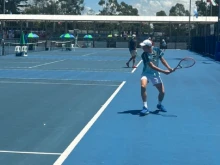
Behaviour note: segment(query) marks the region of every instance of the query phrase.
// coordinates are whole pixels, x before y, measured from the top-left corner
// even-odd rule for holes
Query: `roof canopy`
[[[0,20],[5,21],[32,21],[30,22],[37,21],[41,21],[60,22],[65,21],[86,22],[105,22],[107,23],[112,22],[133,23],[147,22],[156,23],[188,23],[189,21],[189,16],[109,16],[89,15],[34,15],[14,14],[0,14]],[[199,17],[197,18],[193,16],[190,17],[190,22],[193,23],[210,24],[218,22],[218,17]]]

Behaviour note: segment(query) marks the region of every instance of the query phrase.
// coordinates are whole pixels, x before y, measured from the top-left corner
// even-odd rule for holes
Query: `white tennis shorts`
[[[161,78],[160,75],[156,76],[150,76],[142,75],[141,80],[144,79],[148,80],[149,82],[149,79],[152,83],[154,85],[158,84],[163,83]]]
[[[137,50],[131,50],[130,53],[132,57],[137,56]]]

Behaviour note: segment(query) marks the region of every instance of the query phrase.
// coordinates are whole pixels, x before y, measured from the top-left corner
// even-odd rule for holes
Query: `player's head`
[[[140,45],[143,49],[143,50],[148,52],[149,51],[151,50],[152,46],[152,41],[148,39],[146,40],[144,40],[144,41],[140,43]]]
[[[145,40],[139,44],[141,45],[139,46],[146,47],[152,47],[152,41],[148,39],[146,40]]]

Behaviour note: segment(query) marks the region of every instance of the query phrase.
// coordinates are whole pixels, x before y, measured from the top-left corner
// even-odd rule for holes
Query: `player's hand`
[[[172,72],[168,70],[164,70],[163,73],[167,75],[171,73]]]
[[[176,70],[172,68],[168,68],[168,69],[170,72],[174,72]]]

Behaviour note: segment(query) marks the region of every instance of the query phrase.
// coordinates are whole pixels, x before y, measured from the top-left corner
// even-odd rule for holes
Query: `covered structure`
[[[72,21],[81,22],[114,22],[133,23],[143,22],[160,23],[188,23],[189,21],[189,16],[108,16],[88,15],[34,15],[14,14],[0,14],[0,20],[3,21],[47,21],[58,22],[63,21],[63,22],[67,21],[72,22]],[[218,22],[218,17],[199,17],[197,18],[193,16],[190,17],[190,22],[195,23],[210,24]]]
[[[171,26],[175,23],[177,27],[179,24],[185,24],[189,29],[188,31],[190,32],[190,24],[194,24],[196,31],[201,30],[204,35],[209,34],[206,32],[214,29],[209,26],[205,25],[212,25],[218,23],[218,17],[214,16],[210,16],[200,17],[196,18],[195,16],[142,16],[118,16],[96,15],[45,15],[13,14],[0,14],[0,21],[4,23],[5,22],[9,23],[12,22],[16,22],[20,24],[20,30],[23,30],[25,22],[27,28],[29,23],[38,22],[44,23],[44,28],[47,32],[47,27],[49,23],[53,23],[53,28],[53,32],[55,32],[58,25],[57,23],[62,23],[64,32],[68,32],[69,29],[77,29],[76,26],[77,23],[85,23],[85,24],[89,23],[90,26],[85,26],[94,32],[98,30],[101,23],[106,23],[117,24],[119,29],[123,32],[123,24],[139,24],[140,26],[145,23],[167,24],[170,26],[169,38],[174,35],[173,39],[175,43],[172,48],[177,48],[178,46],[176,43],[178,43],[177,34],[178,36],[178,28],[174,31],[171,30]],[[184,41],[180,41],[190,44],[190,39],[191,37],[189,33],[184,36]],[[198,29],[198,25],[203,25],[202,29]],[[124,46],[127,47],[127,45],[125,42]],[[4,28],[2,25],[2,31]],[[52,31],[51,28],[50,32]]]

